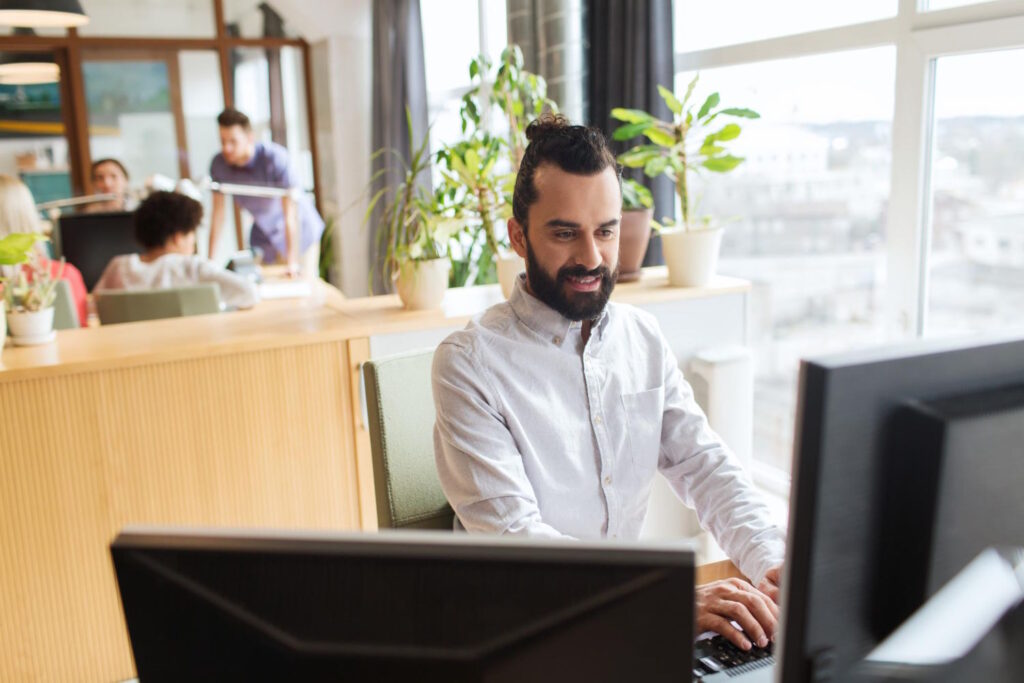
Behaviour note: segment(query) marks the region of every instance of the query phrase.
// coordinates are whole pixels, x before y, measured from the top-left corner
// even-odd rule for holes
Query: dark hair
[[[517,174],[513,196],[513,216],[526,229],[528,209],[537,199],[537,192],[534,182],[535,170],[544,163],[552,163],[566,172],[583,175],[594,175],[609,167],[614,169],[617,177],[621,178],[621,169],[601,132],[593,127],[569,124],[568,118],[561,114],[545,113],[528,125],[526,135],[529,141]]]
[[[95,175],[96,169],[100,166],[108,163],[113,164],[119,168],[127,180],[129,178],[129,174],[126,168],[119,160],[112,158],[104,158],[93,162],[90,168],[90,177]]]
[[[233,108],[226,108],[218,115],[217,120],[219,126],[225,128],[229,128],[233,126],[240,126],[244,131],[251,131],[251,123],[249,117],[243,113]]]
[[[193,232],[198,226],[203,214],[202,204],[187,196],[175,192],[157,191],[150,194],[135,211],[134,222],[136,240],[146,249],[160,248],[176,234]]]

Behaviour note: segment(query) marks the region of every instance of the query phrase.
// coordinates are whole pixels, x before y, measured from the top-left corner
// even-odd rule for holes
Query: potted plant
[[[50,342],[56,337],[53,327],[57,283],[63,275],[64,263],[62,259],[56,274],[52,273],[50,267],[38,254],[34,260],[30,257],[35,243],[46,238],[37,234],[13,233],[0,241],[0,265],[13,266],[17,268],[10,277],[5,277],[3,283],[4,311],[13,342],[17,345],[32,345]],[[29,266],[27,273],[21,265],[27,262]]]
[[[379,252],[382,256],[382,267],[385,280],[393,280],[405,308],[412,310],[439,308],[448,286],[450,264],[447,247],[453,231],[461,230],[463,224],[453,217],[446,217],[437,212],[437,200],[418,183],[420,175],[430,169],[429,133],[407,163],[396,153],[403,166],[404,179],[397,187],[381,189],[371,198],[363,221],[368,221],[378,203],[385,200],[378,237]],[[407,122],[410,138],[413,138],[411,116],[407,110]],[[386,151],[381,149],[375,156]]]
[[[735,169],[744,159],[729,153],[728,143],[739,136],[742,127],[731,121],[712,131],[712,124],[721,117],[756,119],[760,114],[748,108],[719,107],[720,97],[717,92],[710,94],[698,108],[691,98],[698,81],[699,74],[689,84],[684,97],[680,100],[668,89],[659,85],[659,92],[673,115],[669,120],[661,120],[642,110],[615,108],[611,116],[625,124],[614,131],[613,139],[623,141],[643,134],[650,143],[637,145],[619,156],[620,163],[631,168],[641,168],[649,178],[664,174],[673,181],[681,209],[681,219],[677,221],[663,220],[666,227],[660,231],[664,256],[669,269],[669,283],[676,286],[701,286],[714,275],[723,230],[708,216],[695,217],[688,176],[705,172],[723,173]]]
[[[502,52],[495,72],[490,77],[491,64],[484,55],[471,61],[469,69],[473,86],[463,97],[460,113],[462,131],[467,137],[439,159],[452,172],[448,177],[455,185],[464,184],[467,202],[461,206],[463,213],[475,218],[473,223],[482,234],[468,234],[462,250],[469,262],[461,283],[481,284],[498,280],[506,297],[511,293],[515,277],[526,268],[523,259],[508,247],[504,224],[511,215],[511,202],[515,179],[527,142],[525,131],[530,122],[546,110],[558,111],[557,104],[547,96],[547,86],[544,77],[525,70],[522,52],[518,45],[509,45]],[[502,139],[492,134],[488,114],[493,108],[502,113],[506,135]],[[475,150],[480,164],[476,165],[465,157],[466,148]],[[457,165],[448,163],[458,158],[470,172],[470,177],[464,177]]]
[[[515,176],[499,170],[506,148],[503,139],[481,132],[455,144],[447,146],[437,154],[442,170],[442,184],[438,192],[438,199],[443,203],[438,209],[460,219],[468,229],[459,242],[459,256],[452,259],[455,275],[454,286],[492,283],[496,281],[498,256],[508,251],[507,239],[501,228],[512,214],[510,198]]]
[[[622,215],[620,223],[619,260],[619,282],[630,282],[639,279],[643,260],[649,243],[652,230],[653,208],[653,200],[650,190],[633,179],[625,179],[622,184]]]

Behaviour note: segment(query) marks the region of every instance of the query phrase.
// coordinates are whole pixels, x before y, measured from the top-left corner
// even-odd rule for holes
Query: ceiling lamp
[[[0,25],[40,28],[69,27],[79,27],[88,23],[89,19],[78,0],[0,0]]]
[[[59,81],[59,66],[52,59],[42,53],[0,53],[0,84],[7,85],[22,85],[52,83]]]

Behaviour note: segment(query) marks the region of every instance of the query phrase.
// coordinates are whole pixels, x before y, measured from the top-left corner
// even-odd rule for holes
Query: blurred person
[[[129,187],[129,175],[127,170],[121,162],[112,158],[103,158],[92,163],[91,172],[92,191],[96,194],[116,194],[120,196],[116,199],[94,203],[86,205],[84,211],[91,213],[98,212],[129,211],[134,209],[134,203],[128,195]]]
[[[43,233],[43,227],[30,190],[22,181],[12,176],[0,174],[0,237],[13,233]],[[70,263],[65,263],[61,278],[69,283],[73,302],[80,326],[86,326],[88,313],[87,302],[87,292],[81,272]],[[36,248],[42,265],[49,265],[51,276],[55,277],[61,273],[61,262],[48,258],[41,243],[37,243]],[[32,274],[26,265],[26,274]]]
[[[250,242],[253,247],[262,250],[264,263],[286,263],[290,277],[301,273],[313,279],[318,273],[320,238],[324,228],[324,222],[307,196],[295,199],[289,196],[278,198],[239,196],[232,197],[236,204],[250,213],[253,219]],[[228,107],[217,118],[222,151],[211,161],[210,174],[215,182],[294,189],[298,186],[290,166],[287,149],[273,142],[255,142],[250,119],[243,113]],[[224,194],[213,192],[210,228],[209,255],[213,259],[224,220]]]
[[[116,256],[107,266],[93,291],[116,290],[159,289],[214,283],[218,284],[222,302],[233,308],[250,308],[260,301],[256,285],[246,278],[222,268],[214,262],[195,253],[197,228],[201,220],[203,211],[201,204],[190,197],[173,192],[157,191],[150,194],[135,211],[135,238],[144,249],[144,253]]]

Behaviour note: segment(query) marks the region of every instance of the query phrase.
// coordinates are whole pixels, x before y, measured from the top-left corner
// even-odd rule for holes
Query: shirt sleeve
[[[781,565],[784,559],[785,535],[771,520],[770,511],[750,481],[741,463],[710,427],[704,414],[694,398],[692,389],[684,377],[672,352],[662,339],[665,383],[665,399],[659,468],[672,487],[684,502],[695,509],[702,526],[711,532],[721,547],[754,584],[759,583],[770,568]]]
[[[462,525],[470,532],[504,534],[553,538],[569,538],[542,520],[535,493],[526,475],[521,455],[508,428],[493,402],[494,393],[483,375],[485,371],[472,357],[470,350],[447,340],[435,352],[432,371],[433,392],[436,410],[434,437],[436,465],[443,490]]]
[[[249,280],[237,274],[220,267],[216,264],[206,259],[202,259],[198,265],[198,275],[197,280],[201,283],[215,283],[219,285],[221,299],[227,305],[242,309],[252,307],[259,302],[259,294],[256,285]]]

